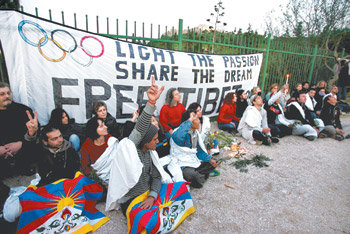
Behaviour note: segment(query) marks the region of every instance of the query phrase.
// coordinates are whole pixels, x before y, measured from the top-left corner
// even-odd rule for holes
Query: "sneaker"
[[[336,134],[335,139],[339,141],[341,141],[345,139],[343,135],[339,134]]]
[[[314,141],[315,139],[315,137],[313,136],[306,136],[305,138],[309,140],[310,141]]]
[[[272,144],[273,143],[278,143],[279,141],[279,139],[275,137],[271,137]]]
[[[218,155],[220,152],[219,148],[217,147],[212,149],[211,148],[210,155],[213,156]]]
[[[349,139],[350,138],[350,134],[349,134],[345,136],[345,139]]]
[[[194,188],[198,188],[198,189],[203,187],[203,185],[195,179],[194,178],[191,182],[190,186]]]

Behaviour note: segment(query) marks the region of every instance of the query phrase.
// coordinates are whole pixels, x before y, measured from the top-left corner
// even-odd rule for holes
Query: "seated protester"
[[[316,102],[316,106],[315,104],[314,110],[318,116],[320,115],[322,107],[323,99],[323,98],[326,94],[326,92],[325,88],[319,88],[321,89],[316,89],[316,93],[314,97]]]
[[[261,96],[263,99],[264,100],[266,96],[264,94],[259,86],[255,86],[251,91],[250,97],[251,96],[252,96],[256,94]],[[248,104],[251,105],[253,105],[250,103],[250,99],[247,99]]]
[[[0,180],[17,174],[30,175],[35,173],[35,169],[29,165],[37,161],[33,152],[33,146],[27,142],[24,138],[28,130],[28,125],[32,119],[33,111],[28,107],[22,104],[14,102],[12,97],[12,93],[8,84],[0,82]],[[35,113],[35,117],[37,120],[37,113]]]
[[[227,93],[223,101],[223,105],[221,106],[219,114],[217,118],[218,128],[222,130],[227,131],[231,133],[237,133],[237,127],[240,120],[236,115],[236,109],[237,95],[233,92],[229,92],[231,93]]]
[[[37,116],[37,112],[34,113],[34,120],[32,117],[32,111],[28,106],[13,102],[11,91],[8,84],[0,82],[0,215],[0,228],[3,233],[15,233],[17,228],[17,222],[7,222],[2,214],[5,202],[9,196],[10,188],[3,183],[3,179],[19,174],[30,175],[35,173],[35,169],[30,167],[30,163],[36,163],[38,160],[37,154],[35,154],[35,148],[32,144],[27,142],[25,139],[36,134],[38,127]]]
[[[76,173],[80,168],[80,162],[78,154],[74,148],[73,148],[71,143],[63,138],[60,130],[50,125],[46,125],[41,132],[40,142],[37,146],[37,153],[40,159],[38,166],[38,172],[41,178],[38,187],[46,185],[54,182],[60,179],[66,178],[73,179]],[[26,140],[31,141],[35,141],[35,136],[33,137],[27,137]]]
[[[275,83],[271,85],[269,90],[270,90],[267,94],[265,100],[268,101],[269,101],[270,97],[274,94],[278,92],[279,86],[277,83]]]
[[[153,205],[160,191],[161,185],[161,175],[152,161],[151,155],[151,151],[155,150],[158,142],[158,130],[151,122],[151,118],[156,108],[155,104],[163,90],[164,86],[159,89],[155,82],[153,77],[152,80],[152,86],[147,90],[148,101],[133,130],[128,139],[133,142],[136,147],[138,156],[143,166],[141,174],[138,181],[123,197],[118,200],[120,204],[123,214],[125,215],[128,207],[134,198],[142,194],[148,190],[151,190],[148,196],[140,205],[140,207],[146,209],[150,209]],[[109,188],[107,200],[110,193],[113,188]]]
[[[152,115],[151,122],[152,124],[158,128],[158,140],[159,142],[156,147],[156,151],[158,154],[159,158],[161,158],[169,155],[170,153],[170,145],[169,140],[166,136],[163,129],[154,115]],[[139,116],[141,115],[145,107],[145,105],[144,105],[140,107],[138,111]]]
[[[317,102],[314,97],[315,97],[316,91],[314,88],[310,88],[307,94],[306,95],[306,100],[305,105],[311,113],[311,114],[314,119],[318,116],[317,115],[315,111],[315,108],[317,104]]]
[[[296,87],[295,88],[292,93],[292,98],[291,96],[292,101],[291,99],[287,104],[288,104],[293,101],[296,101],[296,99],[299,93],[302,89],[303,87],[301,83],[297,83]]]
[[[306,99],[306,93],[302,91],[300,91],[296,97],[296,101],[294,101],[287,105],[287,110],[285,114],[286,118],[290,120],[295,120],[300,121],[300,124],[296,127],[293,128],[293,135],[302,135],[306,138],[311,141],[315,140],[317,137],[319,132],[317,128],[313,118],[310,112],[305,105]]]
[[[319,89],[323,89],[326,90],[327,88],[327,82],[323,80],[319,81],[316,87],[316,93],[317,93],[321,90]]]
[[[61,133],[64,139],[69,141],[71,142],[74,149],[78,151],[80,147],[80,143],[84,138],[83,130],[81,126],[79,124],[75,123],[75,120],[70,118],[66,111],[64,109],[60,108],[55,108],[57,109],[52,110],[50,118],[48,124],[60,130]]]
[[[218,165],[215,159],[207,153],[203,140],[198,130],[200,126],[200,121],[194,110],[187,110],[182,117],[182,123],[178,128],[174,130],[171,140],[171,152],[170,156],[171,160],[168,166],[168,171],[172,174],[174,182],[182,181],[185,180],[192,183],[190,185],[196,188],[201,188],[205,180],[209,177],[209,173],[217,167]]]
[[[103,120],[108,129],[108,133],[113,136],[119,140],[129,136],[135,125],[135,122],[138,116],[137,112],[134,112],[131,121],[127,121],[124,123],[117,123],[115,118],[109,113],[108,114],[106,103],[102,101],[97,101],[93,103],[93,111],[95,115],[95,116],[91,117],[95,119],[99,118]]]
[[[252,106],[248,106],[243,115],[238,126],[238,130],[242,137],[247,140],[251,144],[260,144],[269,145],[273,142],[274,143],[280,142],[277,138],[271,137],[270,130],[268,127],[266,109],[262,108],[263,102],[262,98],[258,95],[253,95],[250,99]]]
[[[236,114],[235,114],[237,118],[241,118],[248,105],[247,98],[247,93],[243,90],[241,89],[237,91],[237,95],[236,110]]]
[[[109,138],[112,136],[108,132],[108,128],[105,124],[103,120],[98,118],[93,118],[88,121],[86,128],[87,138],[82,146],[80,151],[81,157],[81,169],[84,175],[88,176],[90,178],[99,182],[96,175],[95,171],[92,166],[105,151],[107,149]]]
[[[302,91],[306,92],[307,93],[309,91],[310,87],[310,85],[308,81],[304,81],[303,83],[302,81]]]
[[[340,110],[338,106],[337,105],[337,101],[334,96],[329,96],[325,98],[320,117],[323,121],[326,126],[332,126],[331,130],[327,133],[320,133],[320,137],[330,137],[340,141],[344,139],[344,135],[345,133],[342,127],[340,120]]]
[[[279,115],[283,115],[284,117],[284,112],[282,107],[280,104],[280,100],[283,94],[288,88],[289,84],[285,84],[281,89],[280,91],[274,94],[270,97],[269,101],[264,104],[264,107],[267,113],[267,116],[268,126],[271,130],[271,135],[274,137],[282,137],[293,134],[292,133],[292,128],[288,126],[291,124],[289,123],[286,124],[280,120]]]
[[[185,107],[180,103],[181,97],[180,93],[179,92],[176,88],[170,88],[167,93],[166,96],[165,103],[161,109],[160,112],[159,120],[161,125],[165,131],[168,138],[170,138],[173,132],[173,130],[179,126],[181,122],[181,118],[182,114],[186,111]]]
[[[286,87],[284,93],[283,91],[281,96],[280,99],[280,106],[281,104],[282,108],[285,108],[289,99],[291,98],[289,86],[288,87],[287,89]]]
[[[199,118],[200,120],[200,126],[199,130],[198,130],[202,138],[204,142],[208,134],[210,134],[211,126],[210,120],[207,116],[203,116],[202,113],[201,105],[199,103],[195,102],[193,103],[191,103],[188,107],[188,111],[193,110]],[[218,147],[218,143],[219,143],[217,139],[214,139],[213,146],[213,148],[209,150],[211,155],[219,154],[220,152],[219,148]]]
[[[337,101],[337,104],[340,110],[344,112],[350,112],[350,105],[348,103],[344,102],[343,102],[339,99],[338,92],[338,87],[335,85],[333,85],[331,90],[329,94],[327,94],[323,97],[323,101],[324,101],[326,97],[331,96],[335,97]]]

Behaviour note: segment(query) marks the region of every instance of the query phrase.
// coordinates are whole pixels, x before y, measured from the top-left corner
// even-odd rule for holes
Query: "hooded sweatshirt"
[[[65,178],[70,178],[70,179],[74,178],[75,173],[79,170],[80,166],[80,160],[78,154],[72,147],[71,143],[63,138],[63,144],[61,148],[54,152],[47,147],[46,146],[42,146],[40,154],[39,169],[39,175],[41,176],[41,180],[38,186],[41,186],[49,184],[57,180]]]

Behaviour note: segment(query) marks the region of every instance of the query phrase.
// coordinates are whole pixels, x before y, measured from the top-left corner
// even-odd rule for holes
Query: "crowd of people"
[[[214,141],[214,149],[209,150],[204,142],[211,125],[208,117],[202,115],[201,104],[193,103],[186,108],[181,102],[181,95],[176,88],[168,89],[165,102],[160,111],[159,119],[155,116],[156,104],[164,88],[156,85],[153,78],[151,87],[147,90],[148,102],[133,114],[132,120],[121,124],[108,112],[107,105],[102,101],[95,102],[92,107],[94,115],[86,124],[84,128],[75,122],[63,108],[54,109],[46,126],[41,126],[38,122],[38,114],[29,107],[13,101],[10,86],[5,83],[0,83],[0,185],[1,189],[0,206],[1,211],[8,195],[10,188],[4,184],[3,180],[16,174],[31,175],[38,171],[41,178],[38,186],[46,185],[63,178],[73,178],[77,171],[81,171],[84,175],[97,182],[103,187],[108,204],[118,203],[124,215],[133,199],[146,191],[150,190],[148,197],[142,202],[141,207],[147,209],[151,208],[158,195],[162,183],[169,182],[188,181],[193,188],[201,188],[211,172],[219,165],[213,155],[218,152],[217,141]],[[265,96],[259,87],[254,87],[249,98],[245,90],[227,93],[224,99],[217,118],[218,128],[233,134],[239,134],[250,143],[269,145],[279,142],[279,138],[289,135],[303,136],[311,142],[319,138],[330,137],[340,141],[348,138],[342,128],[340,117],[342,111],[348,111],[346,103],[339,103],[338,88],[334,84],[327,94],[327,83],[322,81],[316,86],[303,81],[291,93],[288,84],[281,86],[273,84]],[[109,185],[115,183],[112,163],[106,163],[101,167],[101,159],[111,161],[114,156],[122,151],[123,147],[131,152],[124,157],[135,157],[136,162],[142,166],[140,170],[126,160],[121,162],[126,169],[135,170],[136,179],[132,187],[123,192],[117,191],[119,187]],[[1,219],[1,225],[11,225]],[[118,193],[117,197],[110,193]],[[117,148],[119,143],[121,149]]]

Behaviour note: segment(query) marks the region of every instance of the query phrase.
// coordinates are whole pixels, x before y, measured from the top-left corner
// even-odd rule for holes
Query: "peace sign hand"
[[[37,111],[34,112],[34,118],[33,118],[28,110],[27,109],[26,113],[28,117],[29,121],[26,124],[28,131],[28,133],[30,136],[34,136],[38,129],[38,120]]]

